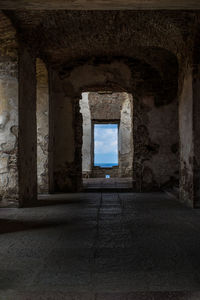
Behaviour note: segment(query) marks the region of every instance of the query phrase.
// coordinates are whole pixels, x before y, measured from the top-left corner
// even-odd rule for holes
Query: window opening
[[[105,124],[94,124],[94,166],[98,166],[102,168],[110,168],[116,166],[118,166],[118,124],[107,124],[103,123]]]

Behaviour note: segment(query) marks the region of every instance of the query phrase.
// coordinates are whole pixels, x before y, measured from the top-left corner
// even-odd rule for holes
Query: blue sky
[[[116,124],[95,124],[94,127],[94,164],[110,163],[114,163],[114,164],[118,163],[118,125]]]

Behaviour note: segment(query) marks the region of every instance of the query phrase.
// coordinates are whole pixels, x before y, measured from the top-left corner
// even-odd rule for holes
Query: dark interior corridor
[[[200,0],[0,0],[0,300],[200,300],[200,88]]]

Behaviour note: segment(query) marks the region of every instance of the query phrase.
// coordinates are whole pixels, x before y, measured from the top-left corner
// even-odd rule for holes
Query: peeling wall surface
[[[36,80],[36,58],[32,50],[28,48],[24,45],[20,45],[19,54],[19,125],[18,148],[18,163],[19,205],[22,206],[27,205],[25,206],[33,205],[37,199],[37,133],[36,110],[37,99],[36,90],[37,81]]]
[[[148,169],[152,171],[152,177],[151,181],[155,180],[157,186],[161,187],[164,185],[168,185],[172,186],[178,184],[179,171],[178,148],[178,104],[176,99],[170,104],[159,107],[152,105],[154,102],[152,98],[148,97],[143,100],[143,105],[145,105],[147,110],[149,139],[150,138],[147,148],[151,159],[144,161],[143,168],[143,181],[147,184],[149,180],[145,172],[149,173]]]
[[[77,138],[79,141],[80,145],[82,145],[82,140],[79,135],[83,136],[82,135],[82,131],[78,133],[80,125],[82,129],[82,119],[80,122],[79,118],[80,112],[79,101],[66,95],[65,91],[63,87],[63,83],[56,72],[54,72],[53,80],[50,84],[52,85],[51,90],[51,97],[53,100],[53,119],[54,132],[53,159],[53,169],[54,191],[59,192],[63,192],[74,191],[80,187],[81,183],[81,152],[79,155],[79,147],[76,142]]]
[[[88,93],[82,93],[82,98],[80,101],[80,106],[81,110],[80,111],[82,115],[83,121],[83,136],[82,155],[82,170],[83,176],[88,177],[91,171],[92,156],[91,155],[91,144],[92,134],[91,114],[90,110],[88,97]]]
[[[13,201],[18,199],[18,181],[17,158],[17,147],[18,125],[18,90],[17,67],[17,62],[10,60],[6,61],[0,61],[0,201],[2,197],[4,201],[8,201],[12,203]]]
[[[82,150],[83,172],[83,176],[97,177],[105,177],[106,174],[112,177],[132,177],[133,149],[133,122],[132,117],[133,113],[132,108],[132,96],[126,93],[91,92],[89,93],[82,93],[81,110],[83,118],[83,146]],[[93,165],[94,147],[94,141],[92,141],[93,135],[92,133],[93,129],[92,127],[94,122],[117,122],[119,125],[118,144],[119,158],[119,166],[110,168],[102,168]],[[87,163],[87,168],[85,167]]]
[[[150,96],[147,96],[134,102],[134,118],[135,122],[134,131],[134,161],[133,174],[137,185],[137,189],[142,190],[147,190],[158,189],[162,187],[171,187],[178,184],[179,173],[178,132],[178,104],[176,100],[169,104],[156,107],[154,97]]]
[[[86,133],[82,125],[90,126],[90,117],[82,118],[79,102],[82,93],[89,92],[88,97],[99,90],[102,93],[108,91],[113,93],[108,96],[110,111],[98,95],[98,105],[92,103],[92,99],[81,109],[86,111],[89,117],[88,105],[91,111],[91,119],[121,119],[119,152],[121,157],[117,176],[132,176],[138,191],[148,191],[160,188],[177,188],[180,174],[180,200],[192,207],[200,198],[200,122],[199,121],[200,61],[199,60],[200,11],[130,10],[112,11],[18,10],[0,11],[0,190],[4,200],[10,198],[19,202],[21,206],[37,200],[37,161],[38,162],[38,191],[45,192],[49,189],[52,192],[80,191],[82,182],[82,167],[86,173],[91,171],[89,164],[93,156],[86,150],[87,162],[82,163],[82,136],[87,135],[87,142],[83,145],[89,144],[90,130]],[[133,106],[127,99],[122,104],[114,95],[119,93],[132,95]],[[37,67],[37,124],[36,124],[36,67]],[[35,61],[37,57],[43,59],[48,69],[48,75],[41,60]],[[126,137],[132,131],[131,138],[128,140]],[[109,97],[115,97],[115,101],[109,101]],[[116,103],[121,107],[116,109]],[[102,109],[94,108],[99,105]],[[47,79],[49,75],[49,87]]]
[[[63,90],[65,95],[76,97],[79,95],[81,90],[89,90],[91,96],[97,89],[106,91],[115,90],[118,94],[121,88],[131,91],[133,98],[133,142],[134,146],[133,167],[130,175],[134,178],[137,190],[151,190],[158,189],[162,187],[170,187],[178,184],[179,169],[178,164],[178,104],[175,95],[169,93],[163,94],[163,91],[157,90],[157,85],[161,86],[158,78],[156,83],[152,83],[152,76],[142,84],[142,91],[141,88],[141,82],[136,90],[138,78],[138,74],[134,68],[127,62],[114,60],[105,64],[84,64],[66,71],[63,67],[59,72],[59,76],[63,84]],[[96,112],[108,111],[105,107],[102,109],[93,110]],[[113,116],[116,118],[121,117],[118,109],[118,115]],[[95,115],[95,120],[102,117]],[[156,91],[151,90],[155,84]],[[83,145],[77,140],[79,147]],[[116,110],[112,108],[112,114]],[[91,108],[95,107],[93,102]],[[75,164],[78,164],[79,157]],[[145,68],[146,72],[150,72]]]
[[[38,58],[36,62],[37,80],[37,163],[38,185],[38,192],[43,193],[48,192],[48,150],[49,136],[48,138],[49,132],[49,100],[48,77],[48,73],[45,64]]]
[[[14,205],[16,206],[18,202],[18,165],[17,161],[18,157],[18,62],[17,51],[18,45],[16,35],[16,31],[9,19],[0,10],[0,87],[0,204],[7,206]]]
[[[120,116],[119,137],[119,154],[120,158],[119,163],[119,177],[132,177],[133,175],[133,161],[134,157],[133,136],[133,100],[131,95],[126,93],[122,93],[123,99],[123,101]]]
[[[194,155],[193,166],[193,175],[194,195],[194,199],[193,206],[198,207],[200,204],[200,92],[199,94],[200,88],[200,65],[196,63],[196,65],[193,69],[193,132]],[[198,47],[197,49],[197,56],[199,62],[199,56]]]
[[[189,67],[185,74],[182,91],[180,98],[179,105],[179,123],[180,145],[180,197],[181,201],[189,205],[189,206],[193,206],[193,199],[194,195],[193,186],[193,159],[194,155],[193,134],[193,98],[192,75],[192,68]]]

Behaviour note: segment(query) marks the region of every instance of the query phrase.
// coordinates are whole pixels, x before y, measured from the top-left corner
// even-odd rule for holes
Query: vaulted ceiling
[[[183,51],[188,43],[189,36],[192,34],[196,16],[196,12],[156,11],[74,11],[20,10],[14,11],[6,11],[6,13],[12,21],[18,32],[21,39],[28,43],[38,51],[39,55],[48,61],[55,64],[66,63],[72,63],[76,60],[83,60],[94,57],[132,57],[140,59],[155,61],[162,61],[162,54],[170,52],[175,55]]]
[[[195,49],[193,44],[196,27],[198,23],[200,12],[196,11],[156,10],[88,10],[27,10],[5,10],[4,12],[11,21],[17,31],[18,38],[29,45],[43,61],[60,71],[64,71],[72,69],[76,66],[88,62],[92,64],[106,63],[115,60],[123,60],[131,69],[137,82],[138,89],[151,91],[154,90],[160,97],[164,103],[176,96],[177,92],[178,70],[178,63],[185,60],[185,57]],[[140,87],[140,80],[142,83]]]

